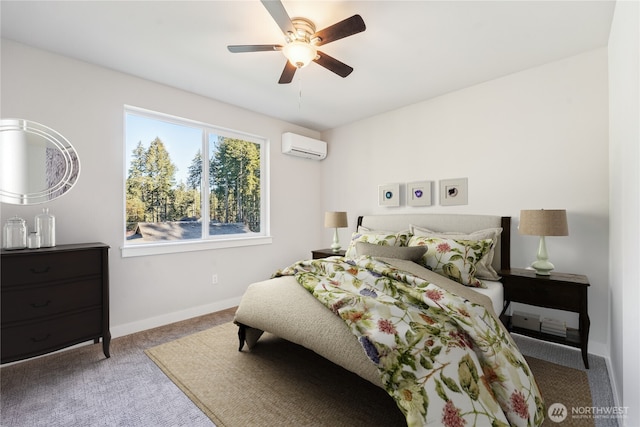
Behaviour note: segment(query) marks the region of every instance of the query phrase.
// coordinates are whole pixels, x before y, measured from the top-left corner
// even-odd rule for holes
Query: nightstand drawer
[[[101,250],[84,250],[66,253],[40,253],[34,252],[26,256],[11,256],[3,260],[1,276],[3,287],[46,282],[90,275],[101,274],[102,265]]]
[[[581,306],[581,302],[580,298],[576,298],[576,289],[564,286],[558,283],[544,283],[540,281],[532,280],[522,280],[513,283],[509,282],[508,286],[505,286],[504,293],[505,300],[524,303],[537,306],[578,312]]]
[[[102,336],[101,320],[102,310],[96,309],[53,319],[10,327],[3,327],[1,331],[2,335],[1,339],[2,359],[3,363],[21,359],[49,351],[54,351],[64,347]]]
[[[3,324],[57,314],[71,310],[102,305],[102,285],[100,277],[95,279],[80,280],[46,286],[26,286],[3,289],[1,302],[2,318]]]
[[[339,256],[343,257],[344,256],[346,251],[344,250],[340,250],[334,253],[332,249],[319,249],[317,250],[313,250],[312,253],[312,259],[321,259],[333,256]]]

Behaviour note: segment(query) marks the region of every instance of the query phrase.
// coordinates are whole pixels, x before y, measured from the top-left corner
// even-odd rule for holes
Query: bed
[[[303,260],[276,272],[271,279],[251,284],[243,296],[233,320],[239,327],[240,350],[258,345],[260,336],[266,331],[307,348],[384,389],[395,399],[409,426],[430,425],[540,425],[544,418],[544,404],[537,386],[523,356],[497,317],[503,306],[503,295],[498,272],[509,267],[510,218],[487,215],[439,214],[398,214],[361,216],[344,257],[331,257],[321,260]]]

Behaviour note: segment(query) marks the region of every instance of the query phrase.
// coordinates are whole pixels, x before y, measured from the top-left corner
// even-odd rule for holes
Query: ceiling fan
[[[297,69],[305,67],[312,61],[342,77],[346,77],[354,70],[350,66],[318,50],[317,47],[356,34],[365,30],[366,26],[361,16],[357,14],[317,32],[314,23],[305,18],[290,18],[282,3],[278,0],[261,0],[262,3],[283,32],[285,37],[285,45],[272,44],[268,45],[229,45],[228,50],[233,53],[257,52],[262,51],[282,51],[288,61],[287,62],[278,83],[283,84],[291,82]]]

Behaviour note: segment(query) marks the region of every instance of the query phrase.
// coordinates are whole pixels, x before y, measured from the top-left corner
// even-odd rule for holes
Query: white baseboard
[[[594,341],[589,341],[588,346],[588,353],[596,355],[604,358],[608,360],[610,355],[608,346],[606,344]]]
[[[614,406],[619,407],[621,406],[621,402],[617,387],[616,378],[611,361],[609,349],[605,344],[597,342],[589,343],[589,353],[599,356],[604,358],[612,392],[614,402]]]
[[[614,402],[614,406],[621,406],[620,396],[618,394],[618,390],[616,386],[616,378],[614,374],[613,367],[611,363],[609,348],[605,344],[597,342],[589,342],[589,353],[602,357],[605,361],[605,363],[609,378]]]
[[[146,330],[185,320],[195,317],[207,314],[237,306],[240,302],[241,296],[233,298],[187,309],[182,311],[174,312],[121,325],[111,326],[110,329],[112,338],[115,338]]]
[[[622,405],[618,391],[616,380],[610,358],[608,357],[604,357],[608,374],[610,380],[610,384],[612,391],[614,403],[614,406],[621,407]]]

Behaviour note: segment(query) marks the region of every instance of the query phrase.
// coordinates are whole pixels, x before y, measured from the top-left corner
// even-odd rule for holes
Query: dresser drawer
[[[37,355],[96,338],[102,335],[102,312],[99,308],[61,317],[48,319],[41,322],[37,322],[10,327],[2,327],[1,345],[2,361],[4,363]]]
[[[91,275],[102,275],[102,252],[96,249],[61,253],[52,252],[48,253],[30,253],[27,257],[27,252],[17,253],[3,257],[1,276],[3,287],[27,284],[47,282]]]
[[[78,279],[74,281],[58,283],[54,285],[43,286],[31,285],[25,285],[3,289],[1,302],[2,320],[3,324],[57,314],[79,309],[102,305],[102,284],[100,278]]]
[[[541,281],[527,280],[521,280],[521,281],[510,283],[504,288],[504,296],[505,300],[524,303],[541,307],[572,311],[577,312],[580,310],[581,299],[576,297],[576,291],[575,287],[568,287],[560,283],[541,283]]]

